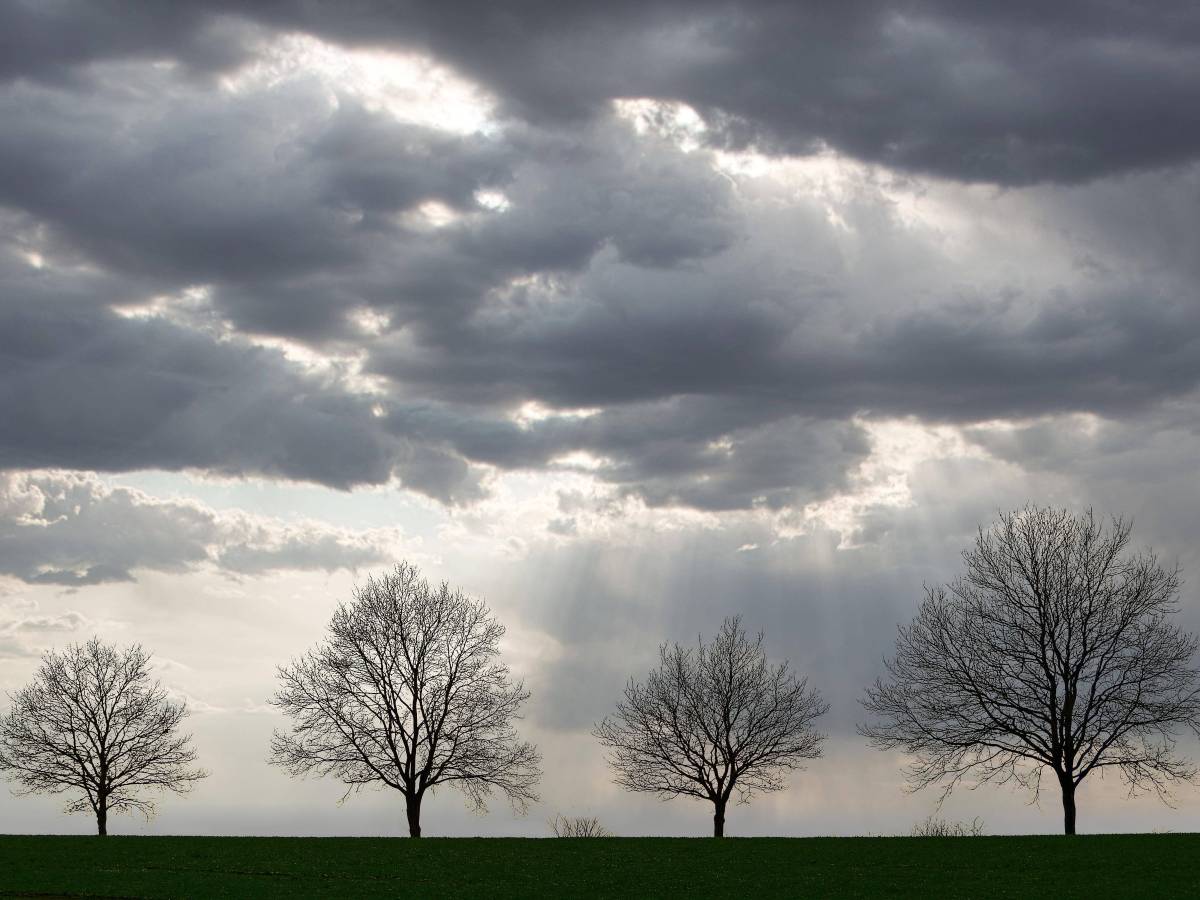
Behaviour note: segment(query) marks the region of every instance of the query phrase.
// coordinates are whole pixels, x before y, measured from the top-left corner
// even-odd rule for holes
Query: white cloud
[[[65,639],[80,639],[85,636],[95,623],[89,617],[74,609],[57,612],[43,611],[36,600],[16,597],[0,601],[0,656],[15,657],[30,657],[38,655],[48,646]]]
[[[493,99],[482,89],[431,58],[420,54],[344,48],[305,34],[295,33],[268,38],[260,47],[250,63],[222,79],[223,88],[233,94],[269,89],[300,77],[318,78],[327,88],[331,105],[336,105],[338,93],[354,97],[370,109],[384,111],[398,119],[463,134],[497,129]]]
[[[161,499],[134,488],[108,486],[96,475],[58,471],[6,473],[0,481],[0,572],[28,582],[71,586],[132,579],[139,568],[170,572],[210,567],[229,574],[246,575],[278,570],[331,570],[384,563],[393,558],[404,543],[404,532],[396,528],[352,529],[332,526],[313,519],[286,521],[241,510],[218,510],[185,498]]]

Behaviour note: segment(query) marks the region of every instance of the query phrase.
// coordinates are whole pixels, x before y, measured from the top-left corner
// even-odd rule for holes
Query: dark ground
[[[1200,897],[1200,834],[1047,836],[940,838],[681,839],[669,838],[543,839],[482,839],[151,837],[0,836],[0,896],[77,897],[311,897],[332,898],[401,897],[743,897],[960,897],[1001,898]]]

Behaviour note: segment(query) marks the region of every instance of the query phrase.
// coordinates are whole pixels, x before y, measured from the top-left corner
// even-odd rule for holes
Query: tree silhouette
[[[190,766],[196,761],[189,736],[175,733],[187,712],[185,703],[171,701],[158,681],[151,682],[148,669],[150,657],[140,646],[118,649],[93,638],[84,645],[72,645],[61,653],[46,652],[33,682],[11,696],[12,709],[0,722],[0,767],[20,788],[14,793],[79,793],[66,805],[66,812],[92,811],[96,817],[98,835],[106,836],[108,812],[140,812],[149,819],[156,807],[144,794],[147,790],[168,790],[182,795],[208,773]]]
[[[271,759],[294,776],[331,775],[347,784],[347,794],[370,784],[394,788],[404,796],[410,836],[421,837],[420,810],[424,795],[441,785],[453,785],[481,812],[494,788],[503,792],[518,812],[537,799],[534,788],[540,775],[538,753],[531,743],[519,741],[511,723],[528,694],[521,683],[511,683],[507,666],[497,659],[503,629],[483,603],[445,585],[431,587],[413,566],[401,562],[392,572],[371,578],[353,593],[353,602],[340,604],[330,623],[328,637],[317,648],[277,671],[282,684],[271,702],[294,720],[290,734],[274,734]]]
[[[643,683],[629,682],[615,713],[595,727],[594,734],[606,748],[619,785],[631,791],[655,793],[666,798],[688,795],[714,803],[714,837],[723,837],[727,803],[736,792],[739,802],[748,802],[756,791],[769,792],[784,788],[786,773],[799,767],[800,760],[819,758],[823,736],[812,729],[813,721],[828,710],[828,705],[789,670],[788,663],[770,665],[762,648],[763,634],[749,640],[736,617],[726,619],[713,642],[693,648],[665,644],[660,647],[660,662]]]
[[[1051,769],[1061,789],[1065,834],[1076,833],[1076,787],[1094,770],[1117,769],[1132,793],[1151,788],[1169,803],[1169,784],[1193,778],[1197,770],[1174,752],[1176,730],[1200,727],[1200,694],[1192,661],[1197,639],[1170,623],[1180,582],[1177,570],[1162,568],[1151,551],[1126,555],[1131,525],[1117,518],[1107,525],[1089,512],[1076,517],[1063,510],[1029,507],[1003,516],[963,554],[967,572],[946,586],[929,589],[914,621],[898,633],[895,658],[885,661],[889,679],[878,679],[862,702],[878,719],[859,729],[877,748],[902,750],[916,757],[907,772],[913,789],[941,783],[944,796],[971,773],[981,782],[1015,782],[1038,792],[1043,771]]]

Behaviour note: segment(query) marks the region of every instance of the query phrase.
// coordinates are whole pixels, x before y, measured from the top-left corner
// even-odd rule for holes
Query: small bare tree
[[[714,804],[714,837],[723,837],[727,803],[736,791],[739,802],[748,802],[755,792],[777,791],[785,786],[785,773],[800,767],[800,760],[819,758],[823,736],[811,727],[829,707],[786,663],[770,665],[762,648],[763,634],[749,640],[736,617],[726,619],[714,640],[695,649],[663,644],[660,650],[660,663],[642,685],[631,680],[616,711],[593,729],[596,737],[610,751],[609,762],[616,773],[616,782],[627,790],[655,793],[663,797],[692,796]]]
[[[612,834],[601,824],[598,818],[585,816],[570,817],[559,813],[547,822],[555,837],[562,838],[589,838],[608,837]]]
[[[963,554],[967,572],[944,588],[929,589],[912,624],[899,630],[895,659],[885,661],[889,680],[878,679],[862,702],[878,720],[859,729],[879,749],[900,749],[916,758],[907,771],[912,790],[941,783],[944,797],[969,773],[981,782],[1014,782],[1038,792],[1043,771],[1050,768],[1061,789],[1065,834],[1076,833],[1076,787],[1093,771],[1118,770],[1132,793],[1151,788],[1169,803],[1169,783],[1194,778],[1195,768],[1174,752],[1176,730],[1200,727],[1200,693],[1192,660],[1197,640],[1170,623],[1180,582],[1177,570],[1162,568],[1150,551],[1127,555],[1131,524],[1116,518],[1107,525],[1089,512],[1077,517],[1062,510],[1029,507],[1003,516]]]
[[[94,638],[83,645],[71,645],[63,653],[46,652],[33,682],[10,697],[12,709],[0,722],[0,769],[20,788],[13,793],[79,794],[66,805],[66,812],[93,811],[99,836],[107,835],[108,812],[140,812],[149,819],[156,807],[143,793],[148,790],[167,790],[182,795],[208,773],[192,767],[196,757],[188,736],[175,733],[187,712],[185,703],[171,701],[159,682],[149,680],[150,655],[139,646],[117,649]]]
[[[521,683],[511,683],[507,666],[498,660],[499,642],[505,630],[483,604],[444,584],[433,588],[413,566],[401,562],[392,572],[371,578],[335,611],[325,642],[277,672],[282,684],[271,702],[295,721],[289,734],[274,734],[271,759],[294,776],[331,775],[347,784],[346,796],[366,785],[389,786],[404,795],[410,836],[421,837],[420,813],[423,796],[440,785],[458,787],[478,812],[494,788],[503,792],[518,812],[535,800],[540,758],[533,744],[519,741],[511,723],[528,694]]]

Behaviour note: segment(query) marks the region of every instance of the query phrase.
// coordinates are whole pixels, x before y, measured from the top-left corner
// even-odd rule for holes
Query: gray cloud
[[[284,569],[329,571],[385,563],[394,555],[399,533],[389,530],[351,532],[311,522],[289,523],[239,512],[219,512],[193,501],[157,499],[128,488],[109,488],[93,477],[61,472],[0,473],[0,572],[31,584],[49,584],[73,587],[134,579],[137,569],[181,573],[210,563],[226,573],[253,575]],[[75,620],[26,617],[9,630],[61,630]]]
[[[0,267],[0,408],[7,417],[0,464],[112,471],[195,468],[348,487],[399,478],[408,487],[448,503],[470,503],[486,494],[486,465],[502,470],[578,467],[569,454],[586,451],[594,476],[647,503],[722,510],[803,504],[840,490],[869,449],[857,419],[904,417],[959,423],[1085,411],[1120,419],[1196,389],[1200,375],[1193,261],[1179,237],[1195,224],[1196,166],[1098,182],[1095,186],[1015,191],[994,198],[1029,218],[1046,245],[1033,260],[1045,270],[1013,275],[1019,243],[988,249],[982,232],[958,259],[934,225],[911,225],[892,195],[922,188],[883,173],[855,170],[840,190],[722,174],[711,149],[680,147],[670,134],[639,133],[599,99],[647,92],[620,86],[644,76],[635,59],[590,82],[599,93],[572,112],[576,75],[606,57],[597,51],[557,79],[537,70],[588,18],[554,10],[535,29],[517,15],[513,41],[530,41],[529,77],[566,99],[527,99],[497,71],[483,80],[529,121],[508,118],[487,134],[458,135],[398,120],[305,73],[231,89],[197,75],[234,64],[194,56],[187,72],[145,65],[149,58],[184,56],[183,43],[158,45],[154,20],[119,40],[100,32],[34,77],[0,86],[0,192],[11,234]],[[710,69],[755,63],[770,87],[792,13],[777,7],[677,9],[667,4],[614,14],[594,39],[664,43],[653,81],[686,83],[697,96],[664,89],[653,96],[678,96],[730,123],[733,100],[701,101],[711,76],[687,61],[711,51]],[[923,42],[923,66],[957,65],[966,44],[999,53],[1031,23],[1019,16],[914,6],[904,14],[864,5],[854,26],[836,17],[809,22],[837,48],[845,41],[882,66],[888,41]],[[286,24],[363,46],[418,42],[465,69],[436,14],[417,13],[409,38],[394,37],[385,11],[319,22],[283,3],[256,12],[259,26],[197,12],[171,21],[182,30],[216,27],[261,38]],[[1116,14],[1085,29],[1086,49],[1120,27],[1141,42],[1177,42],[1188,26],[1177,21],[1174,37]],[[1171,201],[1171,229],[1149,229],[1127,201],[1147,193]],[[516,423],[512,415],[530,400],[553,412],[587,408],[592,414]],[[978,216],[978,195],[931,182],[944,201]],[[261,340],[286,337],[322,363],[313,369]],[[451,211],[437,228],[418,210],[431,200]],[[985,79],[995,67],[984,52],[962,75]],[[787,124],[762,114],[753,128],[783,135]],[[477,22],[468,16],[451,36],[469,42]],[[1066,32],[1074,18],[1061,11],[1047,33]],[[502,193],[503,202],[480,203],[481,190]]]
[[[347,485],[359,481],[384,482],[390,474],[391,450],[371,427],[368,406],[300,375],[275,352],[242,345],[222,345],[162,321],[124,320],[108,312],[55,309],[26,297],[4,308],[4,370],[2,400],[7,422],[2,458],[9,467],[50,466],[118,470],[151,467],[170,469],[195,466],[230,472],[254,472]]]
[[[10,124],[0,139],[0,202],[19,208],[50,228],[53,236],[112,270],[170,285],[214,285],[223,312],[248,329],[326,337],[344,327],[347,298],[343,292],[317,298],[304,279],[318,273],[355,272],[406,234],[394,216],[431,199],[462,209],[475,209],[475,190],[507,180],[505,149],[483,139],[457,139],[425,127],[401,124],[365,111],[348,98],[336,105],[326,86],[299,81],[241,96],[179,84],[163,73],[136,73],[152,80],[152,94],[131,96],[121,87],[132,72],[113,72],[91,93],[18,83],[0,93],[0,112]]]
[[[176,59],[200,71],[219,71],[246,59],[254,33],[244,22],[215,19],[204,6],[182,3],[163,6],[108,0],[92,3],[72,3],[50,6],[12,1],[0,8],[0,74],[9,78],[30,77],[53,81],[73,78],[73,68],[96,61],[127,57],[147,61]]]
[[[930,312],[900,309],[845,332],[824,330],[837,310],[829,309],[816,321],[802,308],[767,311],[751,303],[736,305],[717,295],[706,309],[701,299],[687,294],[687,280],[675,286],[681,293],[654,302],[584,301],[561,319],[533,316],[459,336],[475,348],[459,366],[453,347],[431,357],[378,351],[375,370],[452,398],[503,392],[510,398],[530,395],[567,408],[649,400],[678,395],[736,391],[756,394],[761,405],[838,417],[865,410],[886,414],[916,413],[954,419],[1084,409],[1115,412],[1195,387],[1198,373],[1196,310],[1191,304],[1167,296],[1136,304],[1137,289],[1096,296],[1050,296],[1015,305],[988,300],[946,304]],[[748,272],[746,287],[758,286]]]
[[[84,631],[94,624],[90,618],[75,610],[56,613],[42,611],[37,601],[16,599],[0,601],[0,658],[27,658],[37,656],[41,649],[40,644],[48,640],[59,640],[63,635],[76,634]]]
[[[136,284],[88,272],[39,271],[10,255],[0,263],[0,406],[7,424],[0,442],[0,464],[8,468],[54,467],[113,471],[198,468],[235,475],[253,474],[346,487],[362,483],[385,483],[396,473],[410,487],[449,502],[478,493],[465,462],[384,432],[369,397],[347,390],[335,374],[309,373],[277,352],[236,338],[218,340],[209,334],[159,318],[120,317],[99,304],[145,301]]]
[[[857,157],[912,171],[1007,184],[1078,180],[1194,159],[1200,149],[1200,119],[1196,118],[1199,17],[1189,3],[1127,4],[1063,3],[1048,12],[1043,5],[925,2],[886,3],[867,0],[830,7],[769,2],[617,3],[600,10],[546,3],[523,4],[517,11],[488,4],[358,3],[352,11],[282,0],[248,7],[221,3],[180,4],[169,12],[134,3],[66,4],[46,11],[11,2],[3,13],[8,75],[61,78],[67,67],[120,58],[172,58],[199,72],[230,68],[251,53],[247,16],[266,29],[304,31],[347,45],[411,48],[433,53],[502,96],[510,113],[535,121],[578,119],[618,96],[686,100],[720,123],[724,141],[803,153],[825,144]]]

